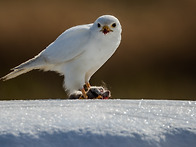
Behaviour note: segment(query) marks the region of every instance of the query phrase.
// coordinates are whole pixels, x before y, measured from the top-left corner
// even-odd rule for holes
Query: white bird
[[[119,21],[116,17],[109,15],[103,15],[97,19],[94,23],[76,26],[69,29],[64,32],[53,42],[35,57],[27,61],[12,69],[13,71],[0,79],[4,80],[4,81],[15,77],[30,71],[34,69],[38,69],[46,71],[54,71],[64,76],[64,86],[70,95],[76,91],[81,90],[84,98],[88,98],[84,89],[85,83],[88,88],[90,88],[89,80],[94,73],[112,56],[118,47],[120,43],[121,39],[121,31],[122,33],[121,25]]]

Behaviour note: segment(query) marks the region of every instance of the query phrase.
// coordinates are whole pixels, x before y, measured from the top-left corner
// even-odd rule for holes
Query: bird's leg
[[[84,88],[81,89],[82,93],[82,95],[78,98],[81,99],[88,99],[88,95],[87,97],[86,92]]]
[[[88,82],[86,82],[83,87],[84,88],[87,93],[90,88],[90,83]]]
[[[88,82],[86,82],[84,86],[85,87],[81,89],[82,95],[78,98],[81,99],[88,99],[88,97],[86,93],[86,90],[87,92],[90,88],[90,83]]]
[[[90,89],[91,86],[89,82],[85,83],[85,84],[88,90],[89,89]]]
[[[98,95],[95,99],[103,99],[103,96],[102,95]]]

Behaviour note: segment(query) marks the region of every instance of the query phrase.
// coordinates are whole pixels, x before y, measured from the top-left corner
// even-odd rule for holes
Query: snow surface
[[[137,147],[176,147],[191,147],[196,146],[196,101],[170,101],[164,100],[160,101],[152,100],[33,100],[29,101],[0,101],[0,147],[59,147],[63,146],[80,147]]]

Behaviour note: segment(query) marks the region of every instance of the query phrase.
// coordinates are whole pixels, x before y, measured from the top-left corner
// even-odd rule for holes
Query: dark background
[[[0,0],[0,75],[1,77],[8,73],[10,69],[27,60],[35,56],[58,37],[63,31],[75,25],[91,23],[95,21],[100,15],[111,14],[115,16],[120,20],[123,30],[121,44],[117,51],[107,63],[91,78],[91,85],[101,85],[103,80],[112,92],[113,98],[133,98],[172,99],[187,99],[196,100],[196,0],[129,0],[125,1],[121,0],[100,0],[96,1],[88,0],[79,1],[51,0]],[[63,78],[52,72],[43,72],[34,71],[5,82],[0,81],[0,100],[11,99],[67,98],[66,94],[62,88]]]

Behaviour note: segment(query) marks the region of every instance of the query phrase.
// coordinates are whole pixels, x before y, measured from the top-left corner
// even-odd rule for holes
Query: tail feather
[[[43,66],[43,58],[41,56],[37,56],[23,63],[18,66],[14,67],[12,70],[20,69],[31,68],[35,69],[39,69],[42,64]]]
[[[16,77],[20,75],[28,72],[34,69],[40,69],[42,68],[44,63],[45,63],[44,59],[39,56],[37,56],[27,61],[12,69],[13,71],[5,76],[1,78],[0,79],[1,80],[5,81]]]
[[[17,69],[13,71],[0,79],[1,80],[5,81],[16,77],[22,74],[29,72],[29,71],[33,69]]]

